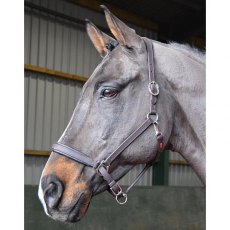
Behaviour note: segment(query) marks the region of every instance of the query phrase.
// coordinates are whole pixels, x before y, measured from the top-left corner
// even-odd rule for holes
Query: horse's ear
[[[141,38],[140,36],[136,34],[135,30],[129,27],[123,22],[111,13],[106,6],[102,5],[101,4],[101,8],[104,10],[107,23],[111,31],[117,40],[118,41],[123,45],[130,47],[140,47],[141,42]]]
[[[100,30],[91,22],[87,19],[86,20],[86,29],[89,36],[93,44],[101,56],[104,57],[112,48],[110,47],[113,47],[117,45],[117,41],[111,37],[104,33]]]

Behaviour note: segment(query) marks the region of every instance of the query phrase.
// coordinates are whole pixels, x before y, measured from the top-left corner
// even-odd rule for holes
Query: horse
[[[166,44],[141,37],[132,29],[110,12],[105,6],[102,6],[108,26],[114,38],[101,31],[90,21],[86,20],[86,29],[90,39],[102,58],[101,62],[95,69],[83,87],[81,95],[68,125],[58,141],[52,148],[51,154],[43,170],[39,184],[38,195],[47,215],[55,220],[66,222],[78,222],[86,213],[91,200],[94,196],[107,190],[115,197],[119,204],[127,202],[127,195],[118,184],[119,180],[136,165],[145,164],[146,166],[136,180],[128,189],[129,190],[150,166],[156,161],[163,150],[167,149],[178,152],[191,166],[201,180],[205,183],[205,96],[205,55],[187,46],[174,43]]]

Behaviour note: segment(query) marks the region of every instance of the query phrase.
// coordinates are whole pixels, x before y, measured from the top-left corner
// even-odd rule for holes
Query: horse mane
[[[167,45],[170,47],[179,51],[180,51],[187,56],[196,60],[201,63],[205,64],[205,58],[206,56],[205,51],[202,51],[194,47],[192,47],[188,44],[180,44],[175,42],[171,42]]]

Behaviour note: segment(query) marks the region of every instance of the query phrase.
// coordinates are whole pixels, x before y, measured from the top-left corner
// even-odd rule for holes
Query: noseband
[[[63,144],[60,141],[52,146],[52,151],[61,155],[63,155],[77,162],[85,165],[94,168],[96,173],[104,179],[108,184],[110,188],[111,194],[115,196],[116,200],[119,204],[123,204],[127,202],[127,194],[130,190],[138,181],[147,170],[152,165],[157,162],[160,154],[164,147],[163,144],[163,136],[159,129],[158,124],[158,115],[156,111],[156,106],[157,98],[159,94],[159,87],[155,80],[154,72],[153,47],[152,41],[147,38],[143,38],[145,43],[148,56],[148,64],[149,82],[148,89],[151,97],[150,100],[150,110],[147,116],[145,121],[131,134],[121,143],[121,145],[106,158],[96,162],[86,154],[79,151]],[[109,170],[112,163],[125,149],[151,125],[154,125],[155,135],[159,144],[159,148],[155,158],[153,162],[147,163],[143,169],[139,174],[132,184],[124,192],[118,183],[113,179]]]

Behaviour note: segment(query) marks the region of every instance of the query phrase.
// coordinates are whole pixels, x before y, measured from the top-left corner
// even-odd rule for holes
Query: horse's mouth
[[[80,220],[85,214],[87,210],[91,200],[86,194],[82,193],[77,201],[73,207],[70,211],[67,220],[67,222],[72,222],[72,223],[80,221]]]

